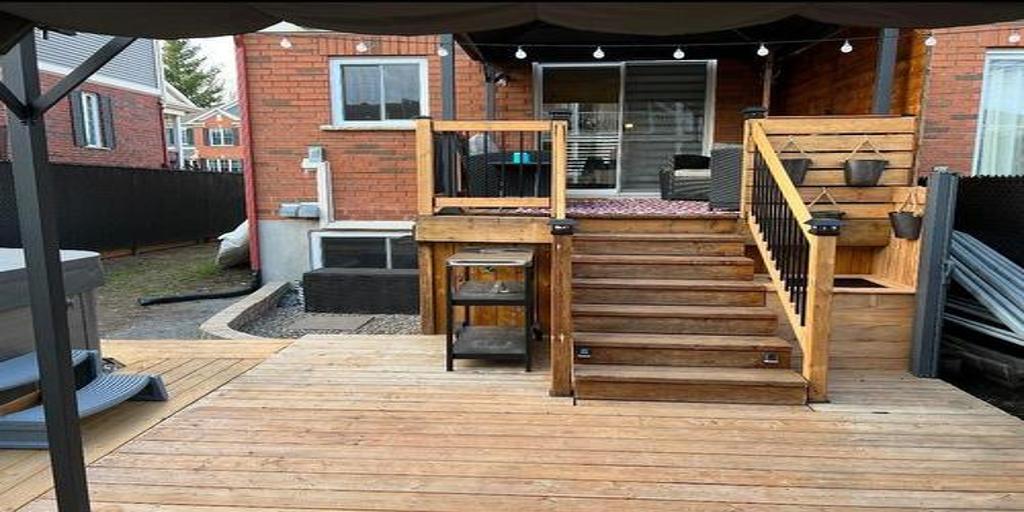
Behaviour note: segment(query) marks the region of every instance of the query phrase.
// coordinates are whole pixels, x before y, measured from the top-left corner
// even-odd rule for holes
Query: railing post
[[[745,218],[749,216],[750,200],[751,202],[750,193],[753,183],[752,179],[753,163],[752,157],[754,149],[751,139],[750,130],[750,126],[754,119],[761,119],[765,118],[767,112],[767,108],[760,106],[745,107],[741,112],[745,120],[743,127],[743,151],[741,175],[741,183],[740,206],[741,218]]]
[[[566,190],[567,156],[566,151],[567,121],[553,121],[551,131],[552,159],[551,182],[551,218],[556,219],[564,219],[566,215]]]
[[[433,215],[434,181],[434,157],[432,120],[428,117],[416,118],[416,152],[417,174],[417,214],[426,216]]]
[[[802,364],[802,374],[809,384],[808,393],[808,400],[812,402],[822,402],[827,400],[828,390],[829,348],[836,247],[839,230],[839,222],[834,220],[814,219],[808,222],[811,227],[810,247],[807,274],[807,292],[805,336],[807,341],[805,345]]]
[[[550,337],[551,382],[549,392],[550,396],[571,396],[573,392],[572,373],[573,359],[572,318],[571,314],[572,292],[571,284],[572,278],[572,270],[571,261],[573,241],[572,237],[575,227],[575,221],[568,219],[551,219],[550,224],[553,238],[551,256],[551,318]]]

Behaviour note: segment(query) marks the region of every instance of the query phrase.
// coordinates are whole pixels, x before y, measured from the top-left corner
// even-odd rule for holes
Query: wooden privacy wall
[[[914,180],[914,169],[916,119],[912,117],[882,116],[815,116],[811,117],[772,117],[756,120],[764,129],[772,146],[781,159],[802,157],[801,149],[812,162],[802,186],[798,187],[805,204],[810,204],[824,186],[846,214],[837,255],[837,272],[845,273],[849,270],[868,268],[874,256],[870,249],[843,250],[850,247],[873,248],[888,246],[890,238],[888,214],[897,195],[902,200],[902,193]],[[856,157],[888,159],[889,164],[875,187],[850,187],[845,185],[843,163],[859,145]],[[825,199],[825,204],[818,203],[811,210],[836,209]],[[748,158],[745,174],[750,175],[753,158]],[[747,150],[753,153],[753,147],[748,143]],[[749,191],[751,181],[744,179]]]

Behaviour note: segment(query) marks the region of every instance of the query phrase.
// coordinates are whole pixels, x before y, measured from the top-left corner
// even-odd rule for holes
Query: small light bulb
[[[757,55],[763,57],[767,56],[769,53],[769,49],[762,43],[761,43],[756,52]]]
[[[853,47],[849,40],[846,40],[842,46],[841,45],[840,51],[845,54],[851,53],[853,51]]]
[[[937,40],[934,35],[929,35],[929,37],[925,39],[924,44],[929,47],[933,47],[937,44]]]
[[[290,40],[286,37],[282,37],[282,38],[279,43],[281,47],[285,49],[289,49],[293,46]]]
[[[369,49],[368,45],[364,42],[360,40],[355,47],[355,48],[358,53],[366,53]]]
[[[674,51],[672,55],[674,59],[679,60],[683,59],[685,56],[685,52],[680,48],[682,47],[677,47],[675,51]]]
[[[602,59],[606,56],[604,52],[600,46],[598,46],[593,53],[593,57],[596,59]]]
[[[437,55],[441,57],[445,57],[449,55],[449,51],[443,44],[438,46],[437,51]]]
[[[518,46],[516,51],[515,53],[515,57],[520,60],[526,59],[527,55],[526,51],[521,47],[523,46]]]
[[[1010,34],[1009,35],[1007,39],[1009,43],[1014,44],[1016,44],[1020,42],[1022,38],[1021,34],[1015,31]]]

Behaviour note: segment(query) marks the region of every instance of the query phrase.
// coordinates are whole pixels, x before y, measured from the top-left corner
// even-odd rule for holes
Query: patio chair
[[[671,167],[664,168],[659,173],[659,181],[662,199],[673,200],[707,201],[710,184],[710,158],[702,155],[686,154],[676,154],[673,158]]]

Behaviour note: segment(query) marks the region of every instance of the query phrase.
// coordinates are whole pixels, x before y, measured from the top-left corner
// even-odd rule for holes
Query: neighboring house
[[[918,167],[922,172],[938,165],[945,165],[958,172],[976,175],[1024,175],[1024,43],[1021,36],[1021,23],[991,24],[988,30],[970,27],[935,30],[938,43],[933,47],[923,102],[922,129]]]
[[[304,271],[321,265],[327,245],[334,251],[374,250],[386,254],[409,238],[415,219],[415,168],[413,116],[442,117],[441,57],[437,54],[438,37],[358,36],[281,25],[241,37],[251,127],[261,263],[268,279],[298,279]],[[644,50],[608,49],[606,59],[594,59],[588,50],[530,48],[530,55],[518,59],[501,35],[479,34],[468,54],[459,44],[455,49],[455,109],[458,119],[546,119],[556,110],[570,113],[568,183],[571,197],[651,196],[657,193],[657,170],[676,153],[708,153],[714,144],[741,142],[744,106],[768,105],[770,115],[855,115],[871,113],[878,54],[877,31],[850,28],[838,33],[854,42],[853,52],[840,52],[840,40],[774,50],[770,59],[755,55],[754,48],[687,48],[685,61]],[[921,153],[913,168],[921,174],[940,164],[966,173],[1021,160],[1024,142],[1010,134],[1020,133],[1024,50],[1010,41],[1011,25],[993,26],[990,32],[975,27],[933,31],[937,45],[924,44],[929,32],[904,30],[899,38],[888,112],[922,118]],[[283,203],[317,201],[316,173],[304,171],[300,164],[310,146],[320,146],[332,167],[333,224],[279,216]],[[835,28],[816,35],[794,33],[792,39],[835,38]],[[981,130],[975,120],[979,107],[987,114]]]
[[[237,100],[204,110],[193,115],[181,122],[184,157],[182,168],[218,172],[242,173],[245,152],[240,135],[241,119]]]
[[[185,119],[190,118],[202,112],[203,109],[197,106],[185,95],[169,82],[165,81],[162,98],[163,106],[163,119],[165,131],[164,139],[167,147],[167,157],[169,166],[174,169],[183,169],[189,160],[194,160],[194,144],[191,130],[186,130],[183,124]]]
[[[164,148],[161,98],[163,87],[161,59],[158,46],[154,40],[138,39],[47,113],[45,117],[51,162],[59,163],[146,168],[163,168],[167,158]],[[72,36],[51,32],[45,34],[37,30],[36,34],[42,90],[48,89],[107,42],[111,37],[82,33]],[[0,111],[0,126],[6,139],[6,108]]]

